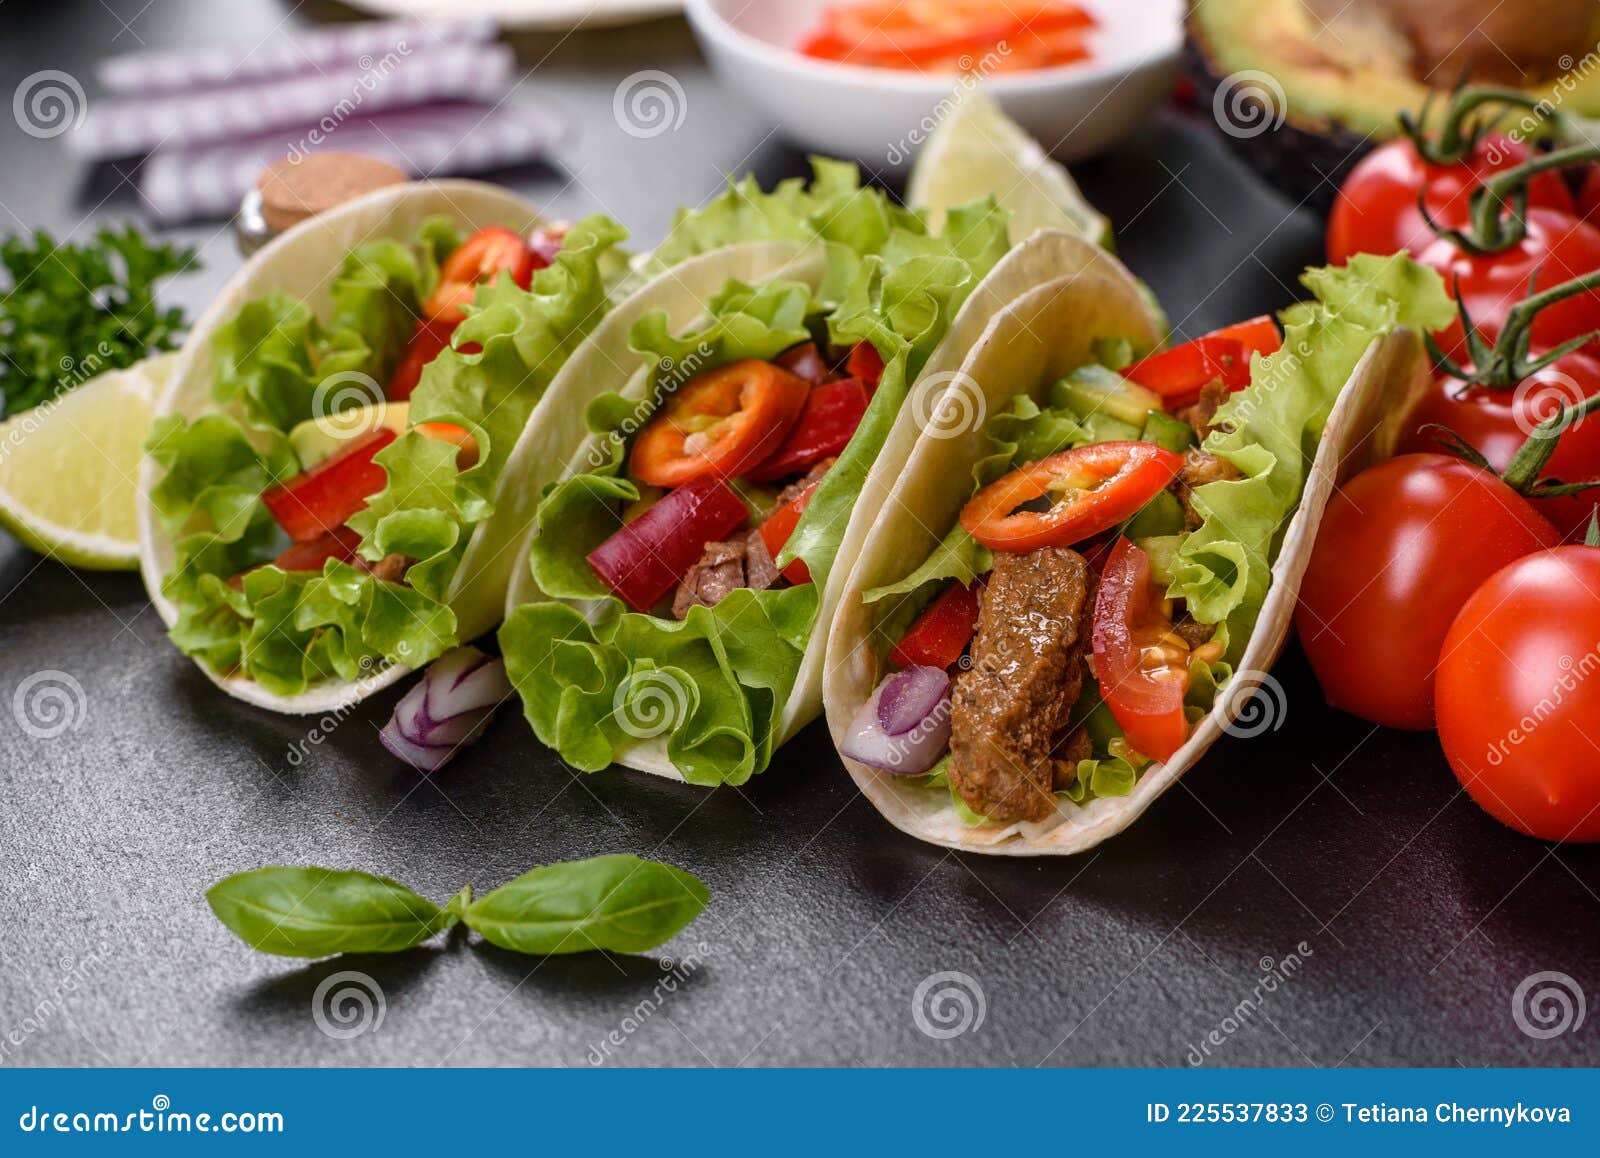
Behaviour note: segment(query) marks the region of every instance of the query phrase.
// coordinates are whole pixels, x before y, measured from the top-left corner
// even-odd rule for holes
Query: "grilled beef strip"
[[[1026,554],[999,553],[981,598],[979,619],[971,651],[971,668],[957,676],[953,691],[950,782],[971,810],[997,821],[1042,820],[1055,812],[1054,790],[1071,782],[1088,737],[1071,726],[1070,715],[1082,688],[1089,645],[1088,623],[1096,579],[1084,557],[1068,549],[1046,548]]]

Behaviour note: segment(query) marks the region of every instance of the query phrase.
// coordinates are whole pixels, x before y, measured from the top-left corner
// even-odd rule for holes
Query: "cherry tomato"
[[[1600,597],[1600,548],[1569,546],[1525,556],[1496,572],[1470,597],[1451,627],[1442,647],[1436,693],[1440,739],[1453,771],[1473,799],[1498,820],[1528,835],[1555,841],[1600,841]]]
[[[1468,157],[1456,165],[1440,166],[1423,161],[1410,139],[1398,138],[1373,149],[1353,170],[1343,183],[1330,214],[1327,235],[1328,260],[1339,265],[1360,252],[1386,255],[1405,251],[1417,256],[1436,239],[1418,208],[1419,190],[1431,217],[1446,228],[1460,228],[1469,222],[1469,196],[1485,177],[1525,162],[1531,154],[1527,146],[1501,134],[1486,134]],[[1537,174],[1529,183],[1529,206],[1574,213],[1573,197],[1558,173]]]
[[[759,464],[780,447],[804,407],[811,388],[804,380],[770,363],[752,359],[733,363],[702,374],[680,387],[638,436],[630,457],[630,473],[638,480],[654,486],[673,487],[710,473],[730,480]]]
[[[1437,376],[1406,417],[1399,449],[1401,453],[1438,451],[1437,431],[1421,429],[1430,424],[1448,427],[1481,453],[1497,471],[1503,471],[1536,425],[1555,414],[1557,401],[1571,407],[1600,391],[1600,360],[1576,352],[1535,373],[1513,389],[1498,390],[1468,385],[1448,375]],[[1543,474],[1571,483],[1600,478],[1600,421],[1579,417],[1563,433]],[[1600,497],[1599,489],[1574,495],[1532,500],[1534,507],[1551,520],[1563,537],[1581,536]]]
[[[1188,651],[1180,643],[1169,647],[1165,640],[1171,633],[1171,621],[1162,611],[1162,595],[1150,582],[1148,555],[1125,538],[1120,538],[1107,559],[1100,580],[1092,624],[1094,668],[1102,696],[1129,743],[1137,752],[1159,761],[1166,761],[1183,745],[1190,731],[1182,703],[1188,687]]]
[[[1439,271],[1454,294],[1459,278],[1459,296],[1475,323],[1488,334],[1497,333],[1511,307],[1526,297],[1535,280],[1542,289],[1600,269],[1600,230],[1565,213],[1547,209],[1529,209],[1526,237],[1510,250],[1480,257],[1463,252],[1451,241],[1438,237],[1417,255],[1418,261]],[[1563,300],[1541,311],[1531,325],[1532,344],[1548,349],[1600,329],[1600,291],[1591,291]],[[1448,350],[1458,350],[1463,346],[1459,320],[1445,331],[1440,343]]]
[[[764,545],[770,556],[775,560],[791,536],[820,481],[808,487],[795,497],[772,512],[759,528]],[[796,558],[780,572],[784,578],[794,585],[803,585],[811,582],[808,568],[802,560]]]
[[[947,668],[957,662],[974,636],[979,612],[979,582],[970,586],[954,583],[921,613],[890,653],[889,660],[899,667],[924,666]]]
[[[535,270],[548,263],[533,250],[521,236],[502,226],[490,226],[477,231],[448,256],[441,269],[439,283],[423,308],[429,320],[448,324],[461,322],[465,316],[463,306],[471,302],[479,285],[493,280],[501,270],[509,270],[515,284],[524,289],[529,287]]]
[[[1600,164],[1591,163],[1585,169],[1577,201],[1577,214],[1586,221],[1600,226]]]
[[[1376,723],[1403,729],[1429,729],[1434,722],[1434,674],[1442,641],[1457,612],[1482,581],[1504,564],[1558,542],[1556,530],[1523,497],[1490,472],[1443,454],[1407,454],[1366,470],[1338,489],[1325,509],[1301,592],[1295,624],[1329,704]]]
[[[1115,526],[1136,513],[1173,480],[1183,465],[1183,457],[1149,442],[1108,441],[1058,453],[1018,469],[984,488],[970,500],[960,515],[961,525],[980,543],[994,550],[1023,553],[1050,546],[1067,547]],[[1046,511],[1017,509],[1046,497],[1054,500]]]

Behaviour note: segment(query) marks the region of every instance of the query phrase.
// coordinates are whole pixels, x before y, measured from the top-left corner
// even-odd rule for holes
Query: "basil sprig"
[[[442,907],[388,878],[361,872],[309,867],[270,866],[229,876],[209,889],[205,897],[219,920],[254,949],[282,956],[314,958],[337,954],[394,952],[418,945],[461,922],[500,947],[527,954],[552,955],[602,950],[636,955],[668,941],[696,918],[710,898],[706,886],[690,872],[621,853],[549,865],[532,870],[474,901],[469,885]]]

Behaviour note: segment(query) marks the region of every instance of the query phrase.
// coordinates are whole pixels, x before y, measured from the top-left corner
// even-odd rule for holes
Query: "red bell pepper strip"
[[[889,655],[890,661],[899,667],[924,666],[947,668],[958,661],[975,633],[979,610],[979,582],[970,586],[954,583],[923,611]]]
[[[311,542],[294,544],[275,558],[272,565],[288,572],[321,572],[326,561],[330,559],[347,562],[355,557],[361,541],[361,536],[347,526],[340,526]]]
[[[298,543],[311,543],[342,524],[366,506],[368,498],[382,490],[387,483],[387,471],[373,461],[376,454],[398,437],[392,429],[382,428],[365,435],[339,454],[264,493],[262,501],[285,532]]]
[[[745,523],[749,513],[740,498],[717,475],[703,475],[671,491],[633,521],[629,522],[588,555],[586,560],[602,581],[636,612],[647,612],[678,584],[700,558],[707,544],[722,540]]]
[[[1150,356],[1121,371],[1124,377],[1159,394],[1168,410],[1174,410],[1193,405],[1199,400],[1202,386],[1215,379],[1220,379],[1231,389],[1241,389],[1249,384],[1248,355],[1241,341],[1231,338],[1205,337]]]
[[[814,387],[809,394],[799,417],[786,440],[773,456],[747,474],[747,478],[755,482],[769,482],[805,472],[818,462],[841,453],[847,446],[864,416],[870,400],[867,389],[858,379],[848,378]]]
[[[885,367],[884,362],[874,346],[869,342],[858,342],[851,350],[846,363],[846,374],[863,382],[870,391],[876,390]]]
[[[791,536],[820,481],[808,487],[798,495],[772,512],[760,528],[760,534],[770,556],[775,560]],[[811,583],[808,567],[801,559],[795,559],[782,569],[781,575],[792,584],[799,586]]]

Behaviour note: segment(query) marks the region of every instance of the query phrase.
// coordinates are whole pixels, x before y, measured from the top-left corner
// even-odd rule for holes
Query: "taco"
[[[895,206],[879,190],[853,189],[816,222],[815,243],[781,252],[735,246],[723,252],[726,278],[709,293],[685,286],[675,272],[659,277],[597,331],[584,354],[593,372],[566,377],[542,402],[524,438],[548,446],[582,414],[587,430],[560,481],[545,490],[512,587],[499,644],[536,736],[575,768],[592,771],[619,764],[702,785],[739,784],[766,767],[775,748],[820,712],[826,624],[874,512],[916,439],[897,422],[902,412],[935,395],[992,316],[1025,289],[1071,269],[1102,268],[1119,283],[1132,280],[1103,250],[1063,233],[1042,233],[1031,246],[1010,250],[1004,214],[989,200],[952,210],[942,233],[929,235],[921,215]],[[742,204],[736,216],[749,223],[770,221],[771,207]]]
[[[512,487],[504,467],[528,414],[557,371],[603,314],[615,283],[627,273],[622,228],[599,216],[561,230],[545,225],[527,202],[493,186],[466,180],[399,185],[361,198],[292,228],[249,260],[195,325],[160,402],[140,474],[142,567],[147,586],[172,638],[220,687],[242,700],[283,712],[317,712],[363,697],[498,622],[509,567],[486,519]]]
[[[1336,481],[1394,441],[1384,419],[1426,383],[1430,366],[1416,334],[1447,324],[1451,310],[1439,278],[1404,258],[1355,258],[1348,268],[1311,270],[1303,279],[1315,298],[1283,312],[1283,330],[1262,317],[1152,355],[1161,325],[1138,295],[1094,269],[1030,289],[994,318],[966,356],[883,505],[840,596],[830,635],[824,698],[830,729],[853,780],[887,819],[908,834],[946,847],[1018,856],[1082,851],[1123,829],[1197,761],[1224,731],[1268,727],[1283,705],[1254,697],[1283,645],[1321,512]]]

